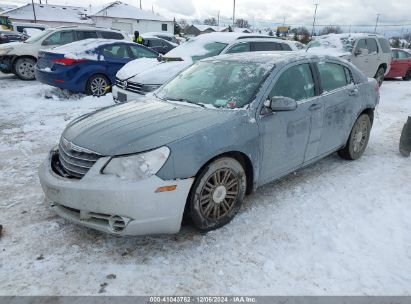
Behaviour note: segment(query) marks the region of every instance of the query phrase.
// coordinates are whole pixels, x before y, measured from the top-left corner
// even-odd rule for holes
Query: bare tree
[[[322,35],[335,34],[339,34],[343,32],[341,28],[338,26],[334,26],[330,25],[325,27],[320,31],[320,33],[318,34]]]
[[[250,28],[250,24],[249,24],[248,20],[247,20],[240,18],[241,19],[237,19],[235,23],[235,27],[242,28]]]
[[[218,24],[217,20],[213,17],[211,18],[205,19],[203,22],[203,24],[213,26],[217,26]]]

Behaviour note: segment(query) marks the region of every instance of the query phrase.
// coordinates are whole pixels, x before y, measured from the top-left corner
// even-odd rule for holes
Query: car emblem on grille
[[[123,81],[121,84],[124,90],[125,89],[126,89],[128,84],[127,81]]]
[[[67,149],[72,150],[72,143],[71,142],[67,142],[66,145]]]

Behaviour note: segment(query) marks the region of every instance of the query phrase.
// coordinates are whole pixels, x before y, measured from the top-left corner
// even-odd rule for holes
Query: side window
[[[393,50],[392,53],[392,58],[397,59],[399,58],[399,52],[397,50]]]
[[[320,75],[321,85],[324,92],[328,92],[340,88],[344,87],[350,83],[351,83],[347,77],[346,71],[344,66],[338,64],[330,63],[321,63],[317,64]]]
[[[378,54],[379,48],[378,50],[378,46],[376,40],[372,38],[367,38],[369,39],[366,39],[368,51],[369,51],[369,54]]]
[[[43,41],[42,45],[62,45],[70,43],[74,41],[75,41],[74,32],[72,31],[61,31],[53,34]]]
[[[354,81],[351,71],[346,67],[344,67],[345,72],[346,76],[347,84],[355,83],[354,82]]]
[[[98,38],[97,33],[98,32],[92,31],[76,31],[77,35],[77,40],[82,40],[94,38]]]
[[[156,58],[158,57],[157,53],[154,52],[147,49],[143,47],[135,46],[129,46],[130,50],[131,50],[131,54],[134,59],[143,58]]]
[[[236,44],[230,48],[227,52],[229,54],[233,53],[237,53],[250,52],[250,43],[246,42],[247,43],[240,43]]]
[[[410,54],[407,53],[403,51],[398,51],[398,56],[397,58],[401,59],[405,59],[410,57]]]
[[[309,64],[302,64],[290,68],[281,75],[277,81],[269,96],[270,97],[280,96],[287,97],[291,98],[297,101],[310,98],[315,96],[315,86],[311,70]]]
[[[104,57],[113,58],[123,59],[126,58],[130,58],[128,54],[127,47],[127,45],[123,45],[112,45],[104,46],[102,50],[102,54]]]
[[[379,38],[378,40],[379,42],[383,52],[386,53],[391,53],[391,48],[389,43],[387,39],[383,38]]]
[[[153,47],[163,47],[163,44],[161,40],[157,39],[151,39],[150,42],[150,46]]]
[[[101,31],[103,32],[99,32],[102,38],[107,39],[123,40],[124,38],[124,37],[121,33],[113,32],[109,32]]]
[[[366,40],[364,39],[360,39],[362,40],[359,40],[356,47],[356,51],[358,51],[362,49],[367,49],[367,47]]]
[[[168,25],[166,24],[162,24],[162,31],[168,31]]]
[[[287,44],[283,44],[285,43],[281,44],[283,52],[284,51],[292,51],[291,47]]]
[[[273,42],[253,42],[253,51],[281,51],[282,49],[281,44]]]

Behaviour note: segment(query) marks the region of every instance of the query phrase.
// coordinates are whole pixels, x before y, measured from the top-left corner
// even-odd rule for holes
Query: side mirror
[[[298,105],[296,101],[292,98],[286,97],[280,96],[282,97],[273,97],[269,100],[267,100],[267,102],[266,106],[275,112],[289,111],[293,111],[297,109]]]
[[[355,56],[364,55],[368,55],[368,50],[366,49],[357,49],[354,54]]]

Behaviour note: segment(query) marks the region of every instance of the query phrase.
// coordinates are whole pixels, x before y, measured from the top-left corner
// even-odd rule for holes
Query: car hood
[[[68,125],[62,136],[70,142],[78,146],[106,156],[122,155],[143,152],[163,146],[193,134],[201,130],[224,123],[233,118],[240,111],[205,109],[195,106],[164,102],[157,99],[147,99],[142,101],[117,105],[88,114],[75,120]]]
[[[13,48],[20,48],[24,47],[25,44],[21,42],[8,42],[10,43],[5,43],[0,45],[0,49]]]
[[[148,58],[131,61],[127,64],[118,72],[116,76],[121,80],[130,80],[137,83],[148,84],[162,84],[187,67],[192,64],[191,62],[183,61],[160,62],[156,59]]]

